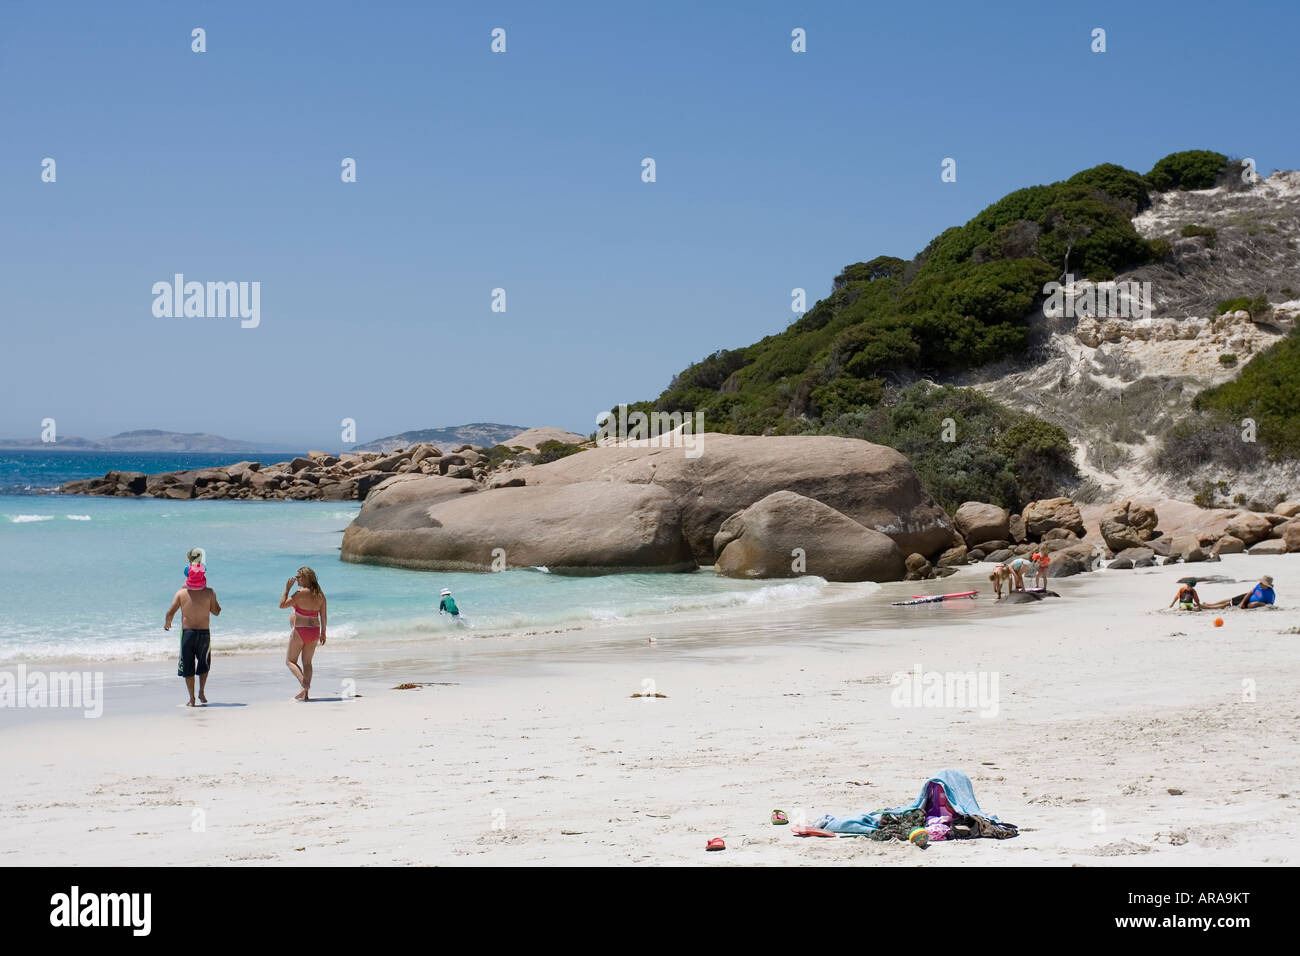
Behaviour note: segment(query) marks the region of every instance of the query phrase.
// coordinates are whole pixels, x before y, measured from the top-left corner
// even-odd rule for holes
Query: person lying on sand
[[[1275,601],[1275,593],[1271,576],[1263,575],[1253,590],[1219,602],[1205,603],[1200,606],[1206,609],[1222,609],[1230,606],[1247,609],[1273,605]]]
[[[1181,584],[1179,590],[1168,607],[1172,608],[1175,604],[1179,604],[1182,610],[1200,610],[1207,605],[1202,604],[1195,589],[1196,579],[1192,578]]]

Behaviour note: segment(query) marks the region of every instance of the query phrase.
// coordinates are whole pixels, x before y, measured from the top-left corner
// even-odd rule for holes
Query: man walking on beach
[[[194,563],[189,567],[185,587],[177,592],[166,614],[164,628],[169,631],[175,614],[180,609],[182,617],[182,632],[177,674],[185,678],[189,696],[188,706],[196,706],[194,678],[199,676],[198,700],[206,705],[205,689],[210,666],[210,615],[220,615],[221,609],[214,591],[207,586],[205,569],[202,564]]]

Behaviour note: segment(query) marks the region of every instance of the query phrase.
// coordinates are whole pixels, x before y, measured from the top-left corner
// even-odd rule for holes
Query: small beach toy
[[[721,838],[712,838],[706,843],[706,851],[716,851],[725,850],[725,841]]]
[[[927,848],[929,841],[929,835],[927,830],[922,827],[914,828],[910,833],[907,840],[922,849]]]
[[[1213,623],[1215,627],[1222,627],[1224,623],[1222,618],[1216,618]]]
[[[771,817],[771,823],[774,825],[786,825],[790,822],[784,811],[777,809],[772,812]]]

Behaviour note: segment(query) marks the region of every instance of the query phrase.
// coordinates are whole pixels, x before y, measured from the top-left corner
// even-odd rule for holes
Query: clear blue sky
[[[589,433],[600,409],[657,395],[675,371],[719,348],[742,346],[789,324],[791,288],[805,287],[810,307],[843,265],[888,253],[910,258],[933,236],[1012,190],[1110,160],[1144,172],[1165,153],[1199,147],[1255,158],[1261,173],[1300,165],[1296,5],[1271,3],[688,3],[167,3],[6,3],[0,16],[1,437],[38,437],[41,418],[55,417],[61,434],[98,437],[137,427],[209,432],[268,443],[338,446],[340,418],[355,417],[360,441],[412,428],[480,421],[558,425]],[[180,271],[193,281],[261,281],[261,327],[243,330],[234,319],[155,318],[151,286]],[[342,158],[357,159],[358,183],[339,182]],[[942,158],[958,159],[958,182],[939,181]],[[191,28],[207,29],[207,53],[191,53]],[[507,30],[507,53],[489,52],[492,28]],[[790,52],[792,28],[807,30],[808,53]],[[1107,29],[1107,53],[1090,52],[1092,28]],[[57,183],[41,183],[41,160],[57,160]],[[641,159],[655,158],[658,182],[641,182]],[[490,311],[492,288],[506,288],[507,312]]]

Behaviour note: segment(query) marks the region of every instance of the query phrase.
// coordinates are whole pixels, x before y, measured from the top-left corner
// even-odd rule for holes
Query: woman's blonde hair
[[[317,578],[316,574],[312,568],[305,566],[298,570],[297,574],[304,582],[303,586],[308,590],[322,597],[324,596]]]

